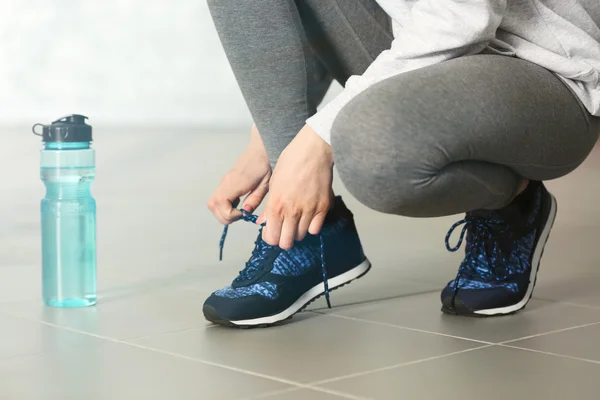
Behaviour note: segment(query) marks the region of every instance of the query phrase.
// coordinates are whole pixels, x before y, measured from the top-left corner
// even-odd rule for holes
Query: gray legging
[[[516,58],[487,54],[460,58],[395,76],[373,86],[360,94],[344,108],[335,121],[332,132],[332,148],[338,172],[346,187],[359,201],[376,210],[409,216],[428,217],[447,215],[478,209],[493,209],[505,206],[514,196],[523,179],[548,180],[566,175],[582,163],[598,139],[599,119],[591,117],[572,93],[556,76],[539,66]],[[208,0],[212,16],[239,85],[273,163],[317,108],[333,78],[343,84],[350,75],[361,75],[379,53],[389,47],[392,39],[390,19],[374,0],[347,1],[343,0]]]

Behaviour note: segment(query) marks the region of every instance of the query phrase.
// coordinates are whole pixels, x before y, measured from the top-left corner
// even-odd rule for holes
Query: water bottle
[[[42,297],[45,304],[52,307],[66,308],[90,306],[96,304],[96,203],[91,194],[91,185],[95,175],[95,150],[91,147],[92,137],[92,127],[85,122],[87,117],[80,115],[70,115],[54,121],[51,125],[35,124],[32,130],[35,134],[41,136],[44,146],[41,152],[41,178],[47,191],[41,203],[42,263]],[[43,128],[41,133],[35,130],[39,127]]]

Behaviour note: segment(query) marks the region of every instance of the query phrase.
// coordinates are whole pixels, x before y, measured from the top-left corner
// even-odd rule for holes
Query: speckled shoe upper
[[[535,252],[539,245],[543,248],[556,211],[555,200],[540,182],[533,182],[525,192],[512,203],[500,210],[471,212],[462,220],[453,225],[446,238],[446,245],[449,251],[457,251],[466,237],[465,257],[461,264],[456,278],[448,283],[442,292],[443,311],[457,314],[469,314],[484,310],[497,309],[514,313],[513,307],[524,300],[524,296],[530,295],[530,285],[535,278],[531,272],[537,272],[541,251]],[[454,248],[450,246],[449,241],[453,232],[461,225],[463,226],[458,243]],[[551,210],[554,203],[554,211]]]
[[[337,277],[360,265],[366,261],[351,212],[347,209],[339,196],[333,208],[328,215],[320,235],[308,235],[301,241],[296,242],[292,249],[285,251],[278,247],[269,245],[262,240],[260,229],[251,255],[245,266],[231,284],[214,292],[206,301],[204,307],[205,316],[210,320],[217,323],[264,318],[278,314],[286,310],[308,292],[320,295],[328,292],[324,283]]]

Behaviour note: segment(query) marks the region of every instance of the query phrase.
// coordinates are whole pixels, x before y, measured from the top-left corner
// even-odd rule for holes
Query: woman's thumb
[[[242,208],[249,213],[253,213],[259,206],[268,192],[268,183],[266,184],[262,184],[253,190],[248,194],[243,202]]]

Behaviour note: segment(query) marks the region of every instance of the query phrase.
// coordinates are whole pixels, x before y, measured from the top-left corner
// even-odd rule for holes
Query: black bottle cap
[[[92,126],[85,123],[86,117],[82,115],[73,114],[61,118],[53,122],[49,125],[35,124],[32,129],[34,134],[41,136],[43,142],[92,142]],[[42,133],[36,132],[36,127],[42,126]]]

